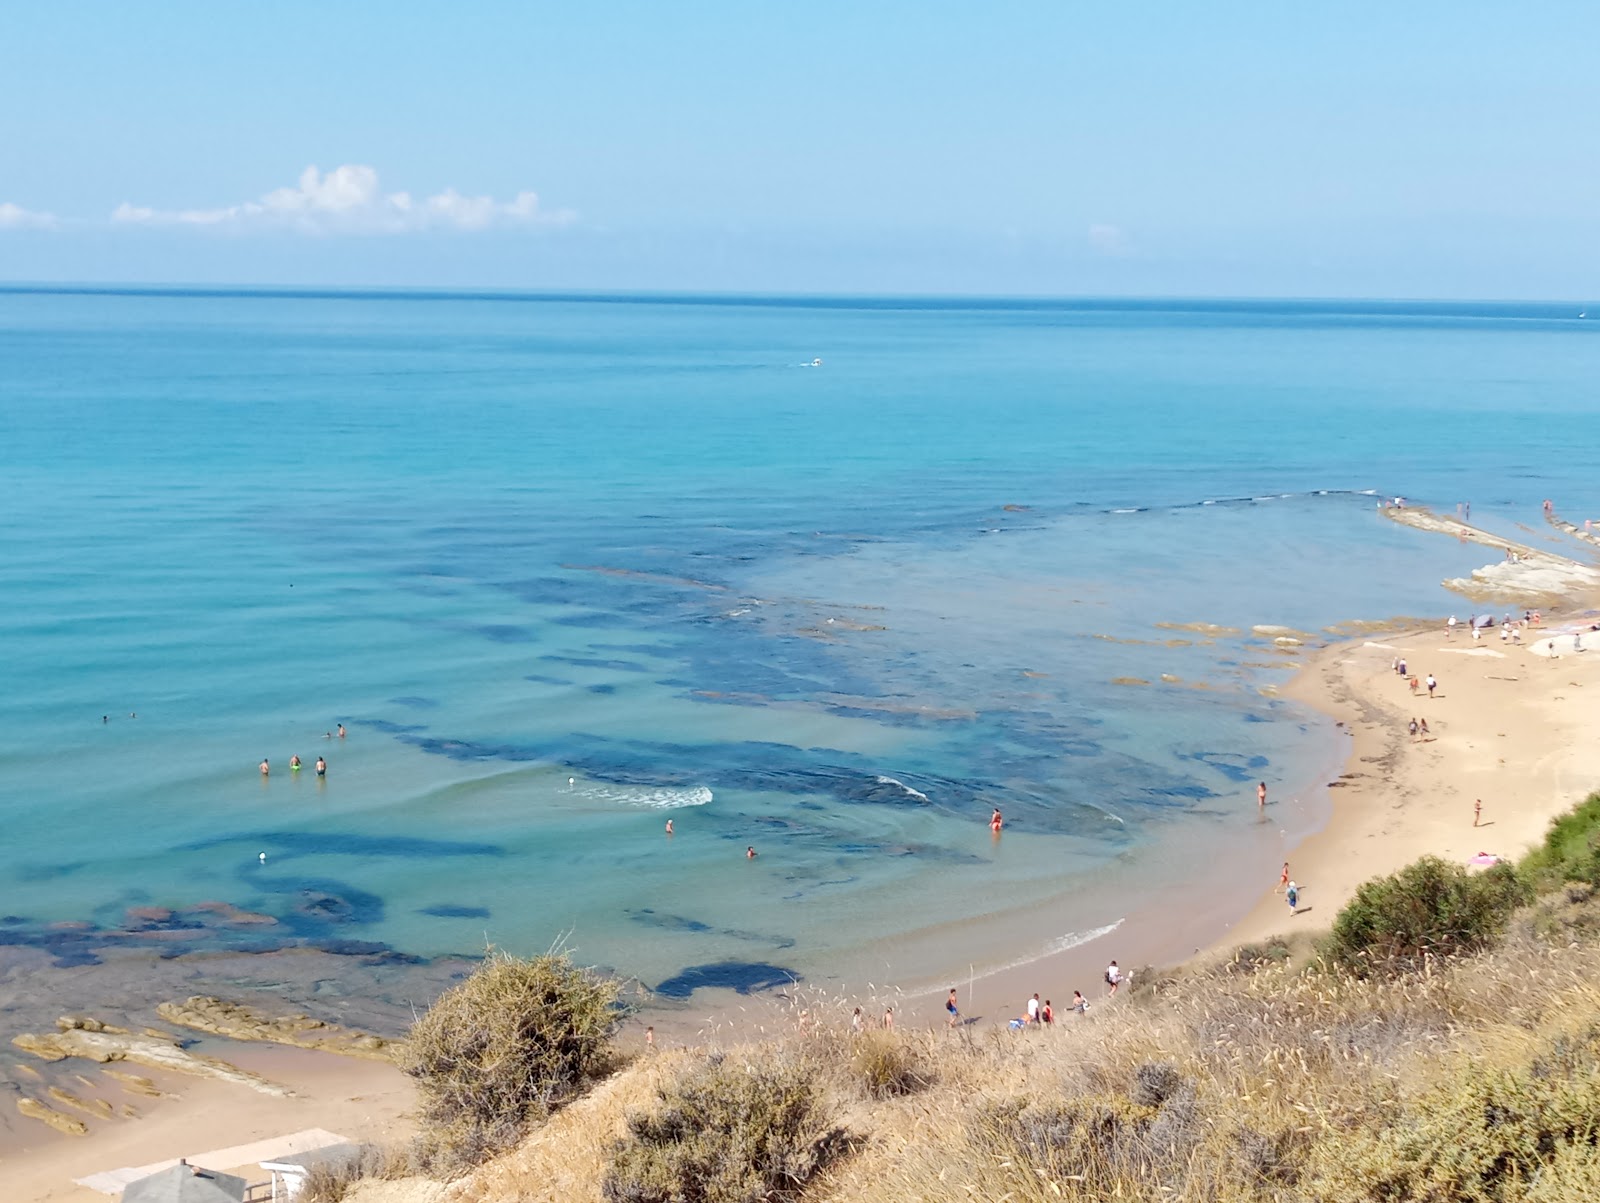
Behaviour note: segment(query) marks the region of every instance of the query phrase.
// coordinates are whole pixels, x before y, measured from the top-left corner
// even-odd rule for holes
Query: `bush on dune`
[[[1365,882],[1336,918],[1326,948],[1331,959],[1357,974],[1379,969],[1404,969],[1430,956],[1467,954],[1488,948],[1499,938],[1514,910],[1531,899],[1528,888],[1509,865],[1500,864],[1477,876],[1436,857],[1424,857],[1393,875]]]
[[[572,965],[564,955],[546,955],[528,961],[496,953],[460,984],[444,994],[414,1026],[399,1067],[417,1082],[430,1158],[446,1172],[470,1166],[514,1144],[528,1128],[611,1067],[610,1039],[617,1022],[617,984]]]
[[[662,1091],[659,1109],[629,1117],[629,1135],[613,1148],[602,1190],[608,1203],[754,1203],[795,1197],[812,1177],[848,1149],[845,1133],[831,1123],[816,1073],[801,1062],[782,1057],[761,1066],[715,1055]]]

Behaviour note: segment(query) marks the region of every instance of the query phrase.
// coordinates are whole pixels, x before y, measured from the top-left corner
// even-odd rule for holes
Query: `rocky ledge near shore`
[[[76,1057],[103,1064],[125,1062],[243,1085],[264,1094],[280,1097],[294,1097],[289,1089],[219,1059],[189,1052],[173,1039],[152,1035],[137,1035],[89,1017],[67,1016],[57,1020],[57,1032],[36,1034],[24,1033],[13,1038],[12,1044],[50,1063]]]
[[[1567,557],[1498,536],[1458,520],[1445,517],[1423,507],[1388,507],[1380,511],[1388,519],[1422,530],[1451,535],[1459,539],[1494,547],[1516,556],[1473,570],[1471,577],[1445,579],[1441,585],[1472,600],[1522,608],[1536,606],[1547,609],[1600,593],[1600,568]]]
[[[162,1002],[157,1007],[158,1014],[168,1022],[209,1034],[244,1041],[267,1042],[386,1062],[392,1062],[403,1043],[372,1034],[328,1023],[303,1014],[281,1017],[268,1017],[244,1004],[230,1002],[211,996],[193,996],[182,1002]]]

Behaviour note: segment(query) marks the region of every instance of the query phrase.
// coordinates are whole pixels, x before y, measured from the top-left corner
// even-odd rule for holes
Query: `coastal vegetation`
[[[551,954],[526,960],[495,952],[461,984],[443,994],[414,1026],[397,1063],[418,1084],[427,1157],[445,1169],[467,1167],[514,1144],[531,1124],[543,1119],[613,1065],[611,1038],[617,1023],[618,983],[573,965],[565,955]]]
[[[846,1019],[799,1022],[788,1037],[721,1050],[653,1050],[603,1079],[612,1002],[595,980],[564,964],[492,961],[418,1025],[433,1033],[412,1046],[475,1030],[467,1082],[519,1053],[507,1044],[552,1022],[480,1017],[475,1008],[535,1005],[540,1018],[570,1012],[552,992],[575,989],[585,1052],[569,1061],[538,1051],[510,1080],[524,1087],[464,1090],[457,1057],[437,1060],[450,1079],[442,1095],[418,1072],[432,1116],[466,1113],[491,1130],[504,1114],[528,1126],[525,1137],[454,1183],[449,1196],[466,1203],[561,1199],[617,1203],[839,1203],[1104,1200],[1109,1199],[1369,1203],[1448,1200],[1529,1203],[1600,1197],[1600,928],[1600,897],[1588,877],[1600,839],[1600,796],[1555,822],[1543,844],[1521,862],[1474,875],[1431,859],[1364,886],[1320,943],[1303,934],[1147,978],[1140,991],[1043,1030],[1016,1033],[993,1027],[853,1034]],[[435,1196],[384,1194],[402,1184],[344,1182],[324,1196],[373,1203]],[[503,976],[544,982],[544,992],[506,988]],[[527,1085],[545,1066],[560,1067],[549,1088]],[[487,1143],[474,1140],[456,1164],[478,1157]],[[435,1112],[439,1097],[465,1100]]]

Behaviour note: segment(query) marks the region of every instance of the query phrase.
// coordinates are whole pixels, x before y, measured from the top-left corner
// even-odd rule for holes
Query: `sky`
[[[274,4],[12,0],[0,33],[0,281],[883,294],[1417,297],[1592,300],[1600,298],[1600,6],[1592,3],[1203,3],[833,3],[539,3],[275,0]]]

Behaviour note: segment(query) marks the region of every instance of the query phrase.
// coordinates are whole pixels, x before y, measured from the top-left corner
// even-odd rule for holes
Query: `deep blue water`
[[[1315,787],[1339,749],[1326,725],[1263,692],[1293,661],[1249,629],[1470,609],[1435,584],[1484,562],[1485,553],[1381,521],[1368,490],[1430,502],[1510,533],[1552,496],[1569,516],[1600,516],[1600,325],[1560,306],[1309,303],[1024,302],[14,290],[0,293],[0,823],[0,910],[14,935],[80,959],[142,927],[200,925],[196,943],[344,942],[423,955],[501,945],[526,953],[564,937],[585,957],[681,989],[723,959],[807,975],[915,975],[953,964],[990,964],[1123,917],[1142,881],[1266,864],[1322,814]],[[279,921],[247,926],[126,915],[220,900]],[[1275,823],[1255,825],[1254,780],[1286,798]],[[1200,621],[1242,630],[1219,639],[1176,628]],[[1011,823],[997,846],[983,823],[996,805]]]

